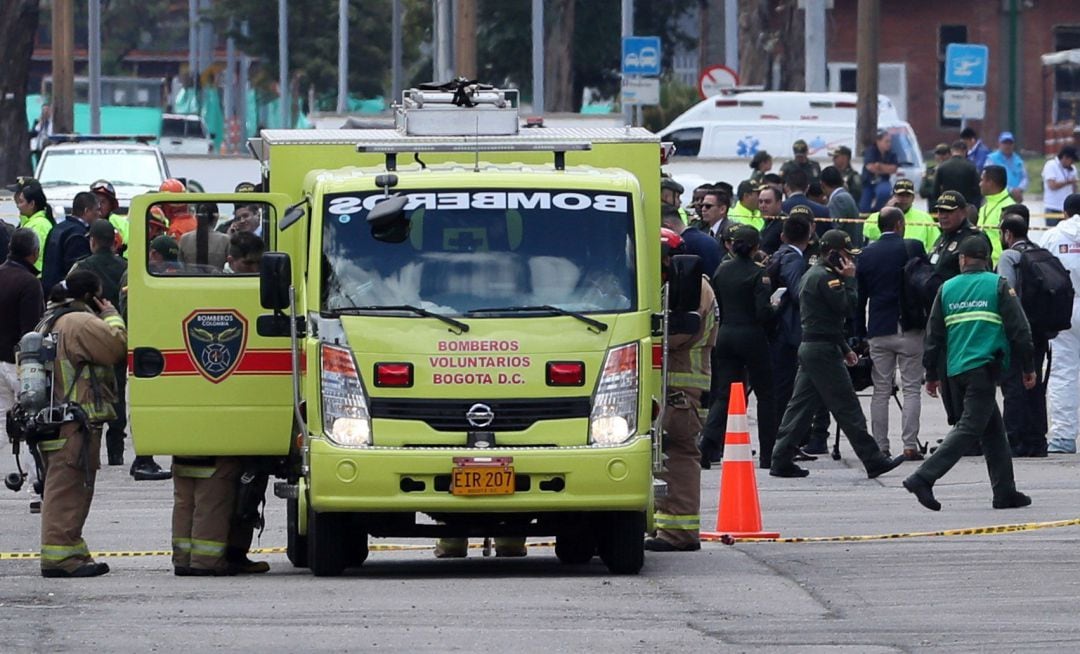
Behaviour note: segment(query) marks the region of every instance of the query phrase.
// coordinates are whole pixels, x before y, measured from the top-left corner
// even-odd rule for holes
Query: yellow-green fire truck
[[[139,454],[265,456],[279,463],[275,493],[288,502],[288,556],[317,575],[335,575],[366,560],[369,537],[555,536],[558,559],[579,565],[598,555],[612,573],[637,574],[643,563],[643,534],[650,525],[661,455],[657,431],[664,398],[662,345],[666,323],[662,302],[658,237],[661,142],[644,129],[565,129],[520,127],[513,94],[472,88],[463,94],[406,91],[393,129],[265,130],[249,147],[262,164],[264,192],[229,194],[148,194],[133,201],[131,233],[129,288],[132,429]],[[153,216],[220,211],[230,205],[262,215],[254,231],[266,245],[259,273],[243,274],[240,264],[164,266],[146,244],[163,227]]]

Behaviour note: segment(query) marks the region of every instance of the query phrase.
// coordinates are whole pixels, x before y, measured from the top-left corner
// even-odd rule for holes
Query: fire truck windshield
[[[326,197],[322,246],[322,308],[327,311],[412,305],[444,316],[460,316],[485,308],[543,305],[580,313],[632,311],[636,306],[634,238],[630,195],[622,193],[565,190],[471,189],[402,192],[409,198],[404,212],[409,221],[409,233],[402,243],[390,243],[375,239],[365,216],[383,197],[382,192],[333,194]]]

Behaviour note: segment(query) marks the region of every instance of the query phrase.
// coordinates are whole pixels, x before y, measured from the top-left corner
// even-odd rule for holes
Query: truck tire
[[[347,566],[349,556],[345,548],[348,532],[348,514],[340,513],[318,513],[309,506],[308,515],[308,564],[315,576],[339,576]]]
[[[346,556],[348,563],[348,567],[359,567],[367,560],[369,553],[369,536],[364,525],[357,515],[350,515],[351,521],[347,529],[348,539],[347,538],[348,547]]]
[[[567,565],[583,565],[589,563],[595,555],[597,550],[596,540],[591,533],[579,531],[560,534],[556,537],[555,553],[560,563]]]
[[[640,571],[644,563],[644,536],[646,521],[644,512],[620,512],[608,513],[600,531],[598,548],[600,557],[611,573],[618,575],[634,575]]]
[[[299,504],[297,499],[289,499],[287,503],[287,557],[294,567],[303,568],[308,567],[308,537],[299,534]]]

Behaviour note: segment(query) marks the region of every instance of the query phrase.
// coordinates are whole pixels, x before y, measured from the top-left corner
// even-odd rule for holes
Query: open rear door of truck
[[[137,453],[187,455],[282,455],[288,452],[292,419],[291,360],[288,339],[261,337],[255,329],[257,317],[268,312],[260,307],[258,269],[262,253],[276,248],[276,226],[290,201],[287,195],[267,193],[210,194],[157,194],[135,197],[130,210],[130,242],[126,308],[129,331],[129,380],[131,429]]]

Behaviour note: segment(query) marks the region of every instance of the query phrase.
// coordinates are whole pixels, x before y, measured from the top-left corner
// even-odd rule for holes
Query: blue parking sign
[[[655,36],[647,37],[632,36],[622,38],[622,74],[627,75],[658,76],[660,72],[661,49],[660,38]]]
[[[964,44],[954,43],[948,45],[946,49],[945,74],[945,85],[952,87],[982,87],[986,85],[988,70],[988,46],[980,44]]]

